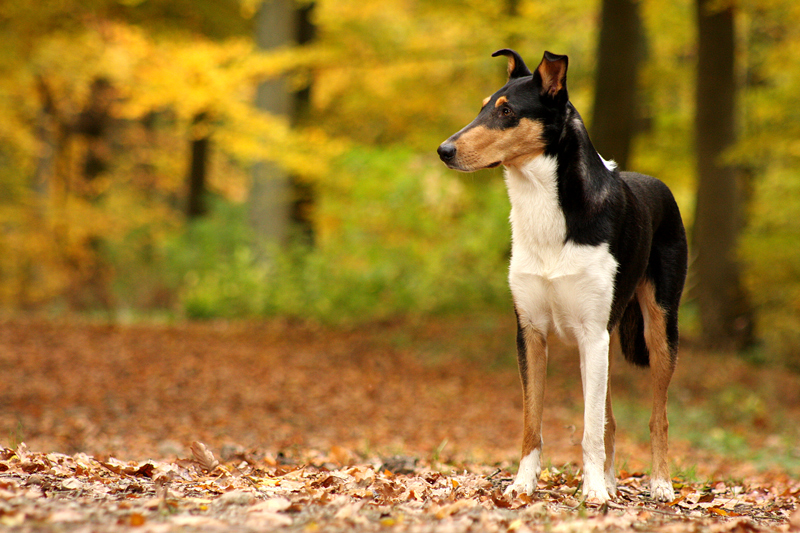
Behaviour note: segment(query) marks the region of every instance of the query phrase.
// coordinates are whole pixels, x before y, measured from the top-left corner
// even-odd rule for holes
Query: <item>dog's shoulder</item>
[[[620,172],[620,176],[638,210],[647,213],[648,217],[658,222],[665,218],[677,218],[676,222],[680,222],[680,214],[677,203],[671,190],[664,182],[655,177],[633,172]]]

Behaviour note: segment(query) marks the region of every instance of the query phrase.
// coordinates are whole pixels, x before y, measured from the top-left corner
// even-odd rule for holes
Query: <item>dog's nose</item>
[[[437,151],[442,161],[449,162],[453,160],[456,154],[456,149],[455,145],[451,143],[445,142],[440,145]]]

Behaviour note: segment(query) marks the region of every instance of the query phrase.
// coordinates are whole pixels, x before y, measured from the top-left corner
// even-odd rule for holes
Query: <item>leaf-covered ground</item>
[[[581,394],[576,354],[556,345],[551,352],[544,427],[546,468],[534,498],[504,499],[502,489],[510,482],[518,456],[521,402],[513,352],[513,316],[379,324],[347,330],[332,330],[279,322],[259,323],[114,326],[71,322],[13,321],[0,323],[0,526],[26,531],[140,530],[145,531],[378,531],[800,531],[800,483],[796,468],[800,393],[797,374],[749,366],[737,359],[684,349],[672,390],[672,457],[677,500],[666,505],[653,502],[647,493],[649,452],[646,437],[649,385],[646,373],[616,363],[611,380],[618,417],[619,496],[606,507],[587,506],[580,501]]]

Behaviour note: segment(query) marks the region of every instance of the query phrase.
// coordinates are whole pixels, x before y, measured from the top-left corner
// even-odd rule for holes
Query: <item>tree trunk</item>
[[[753,339],[753,321],[751,307],[742,286],[739,265],[736,255],[738,237],[743,224],[743,193],[739,173],[736,167],[724,161],[725,152],[736,142],[736,94],[734,8],[727,5],[721,5],[721,10],[713,0],[696,0],[698,23],[698,52],[695,123],[698,183],[694,226],[693,230],[694,268],[697,283],[696,294],[698,300],[703,342],[712,347],[726,349],[741,349],[751,344]]]
[[[288,239],[292,212],[292,186],[289,174],[272,162],[262,161],[253,166],[250,200],[250,223],[257,235],[268,241],[282,243]],[[266,50],[294,44],[296,31],[294,5],[293,0],[269,0],[261,3],[256,22],[256,41],[259,49]],[[274,115],[289,118],[294,114],[293,96],[285,79],[280,78],[261,83],[257,90],[256,105],[259,109]]]
[[[109,80],[101,77],[94,80],[91,86],[88,100],[84,108],[78,116],[75,128],[76,132],[84,136],[87,142],[87,148],[83,165],[83,179],[88,182],[92,181],[108,169],[110,163],[111,153],[108,136],[108,130],[112,120],[111,108],[114,96],[114,89]]]
[[[295,176],[290,176],[292,191],[291,223],[296,230],[296,234],[309,244],[314,244],[314,231],[312,217],[316,194],[313,184],[302,180]],[[311,3],[299,6],[295,12],[296,20],[296,32],[297,44],[302,45],[309,43],[316,38],[316,29],[311,17],[315,4]],[[303,123],[309,119],[311,110],[311,82],[293,94],[294,102],[293,124],[297,125]]]
[[[207,213],[206,196],[206,180],[210,138],[207,132],[198,133],[197,129],[201,127],[207,118],[206,113],[200,113],[194,117],[192,128],[192,138],[190,142],[190,162],[188,176],[188,191],[186,209],[186,215],[189,220],[199,218]]]
[[[39,148],[36,166],[32,183],[32,188],[37,198],[39,209],[37,214],[44,216],[45,205],[51,191],[56,172],[56,158],[59,150],[58,141],[58,131],[60,127],[54,100],[48,84],[41,75],[37,75],[36,80],[41,103],[37,116],[36,125],[37,139],[39,143]]]
[[[644,53],[644,38],[637,0],[603,0],[599,41],[597,51],[598,61],[595,79],[595,98],[591,124],[592,140],[598,152],[607,159],[614,159],[622,170],[627,168],[632,139],[635,133],[638,120],[637,90],[639,66]]]

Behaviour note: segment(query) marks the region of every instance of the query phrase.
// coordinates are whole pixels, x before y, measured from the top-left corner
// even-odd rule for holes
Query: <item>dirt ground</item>
[[[409,321],[334,329],[282,321],[159,325],[111,325],[73,321],[9,320],[0,325],[0,524],[21,531],[82,531],[139,529],[143,531],[377,530],[418,531],[631,531],[749,531],[800,530],[800,479],[784,462],[754,461],[697,446],[696,441],[672,434],[671,450],[677,499],[668,505],[653,503],[647,491],[649,452],[646,436],[649,385],[648,374],[617,361],[612,367],[612,394],[623,407],[618,432],[619,495],[609,506],[595,507],[580,501],[582,409],[578,362],[574,352],[557,344],[551,348],[544,426],[546,468],[534,498],[504,498],[501,491],[513,476],[520,446],[521,395],[514,360],[513,317],[481,316]],[[723,355],[702,354],[684,347],[672,390],[680,407],[718,397],[734,383],[736,392],[770,390],[764,403],[729,421],[731,435],[741,435],[749,447],[766,449],[795,438],[800,405],[799,377],[786,371],[757,368]],[[670,418],[688,416],[673,409]]]

